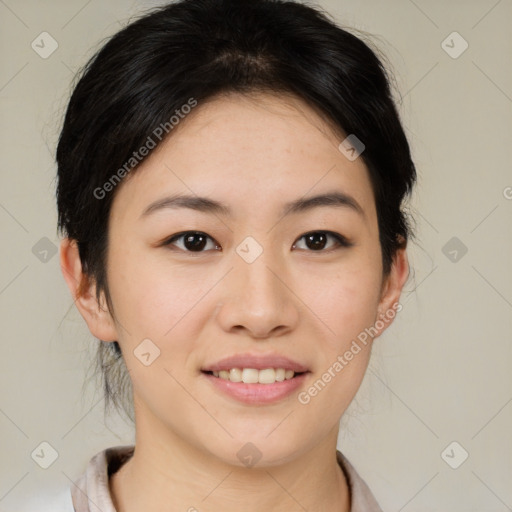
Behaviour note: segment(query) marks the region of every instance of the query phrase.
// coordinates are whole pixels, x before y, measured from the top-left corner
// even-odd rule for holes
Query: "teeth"
[[[264,384],[271,384],[288,380],[294,377],[295,373],[294,371],[281,368],[274,369],[270,368],[259,370],[251,368],[233,368],[228,371],[227,370],[215,371],[212,372],[214,376],[225,380],[229,380],[232,382],[241,382],[249,384],[257,383]]]
[[[249,384],[258,383],[259,379],[258,377],[260,372],[256,369],[244,368],[242,371],[242,381],[247,384]]]
[[[229,371],[229,380],[231,380],[233,382],[242,382],[242,370],[237,368],[234,368]]]

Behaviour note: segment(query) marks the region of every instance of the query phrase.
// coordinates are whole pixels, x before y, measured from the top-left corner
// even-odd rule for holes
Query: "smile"
[[[242,382],[246,384],[272,384],[276,382],[282,382],[293,378],[296,373],[292,370],[286,370],[283,368],[268,368],[259,370],[254,368],[234,368],[227,370],[215,371],[211,372],[214,376],[226,380],[233,382]]]

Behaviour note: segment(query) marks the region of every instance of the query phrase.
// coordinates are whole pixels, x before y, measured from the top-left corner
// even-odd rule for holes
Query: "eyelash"
[[[326,230],[318,230],[305,233],[298,238],[297,241],[304,239],[306,236],[319,233],[327,235],[335,239],[338,245],[334,247],[319,250],[301,249],[299,250],[306,250],[306,252],[321,253],[329,253],[336,250],[353,246],[354,244],[350,242],[343,236],[334,232]],[[189,234],[198,235],[203,235],[213,241],[218,246],[220,245],[211,237],[205,233],[200,231],[183,231],[185,232],[177,233],[162,243],[163,246],[171,246],[175,241],[180,239]],[[208,251],[203,250],[199,251],[190,251],[185,249],[177,248],[177,250],[193,254],[200,254]]]

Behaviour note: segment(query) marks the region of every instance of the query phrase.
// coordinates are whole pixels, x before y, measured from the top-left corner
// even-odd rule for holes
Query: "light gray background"
[[[370,32],[392,64],[402,98],[400,109],[418,168],[419,182],[410,207],[417,221],[417,242],[410,245],[409,255],[414,274],[402,296],[403,309],[390,329],[376,342],[370,368],[360,391],[343,420],[339,446],[367,481],[385,512],[402,511],[500,512],[512,510],[512,342],[512,171],[512,144],[511,1],[324,0],[320,4],[343,24]],[[65,488],[82,473],[91,456],[105,447],[134,442],[131,428],[114,415],[104,425],[102,396],[92,384],[81,390],[96,343],[74,306],[60,272],[58,258],[35,245],[45,236],[57,247],[53,152],[74,73],[105,37],[118,30],[130,17],[157,2],[78,0],[49,2],[0,0],[1,50],[0,88],[2,157],[0,203],[1,248],[0,287],[2,350],[0,377],[0,512],[19,510],[19,504],[36,495],[51,494]],[[45,471],[30,456],[44,440],[58,452],[58,459]],[[58,49],[45,60],[30,45],[45,30],[58,42]],[[452,469],[440,455],[453,440],[460,444],[444,456],[455,466],[464,448],[470,455],[458,469]],[[462,40],[449,35],[456,30],[470,46],[457,58],[448,55],[462,49]],[[457,246],[444,246],[455,236]]]

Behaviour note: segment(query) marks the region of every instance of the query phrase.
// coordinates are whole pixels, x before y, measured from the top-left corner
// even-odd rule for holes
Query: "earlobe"
[[[60,247],[60,264],[62,273],[77,307],[88,326],[92,334],[97,338],[103,341],[117,341],[118,338],[113,319],[106,305],[99,305],[96,296],[96,286],[93,280],[86,274],[82,270],[82,266],[76,241],[65,237],[61,242]]]

